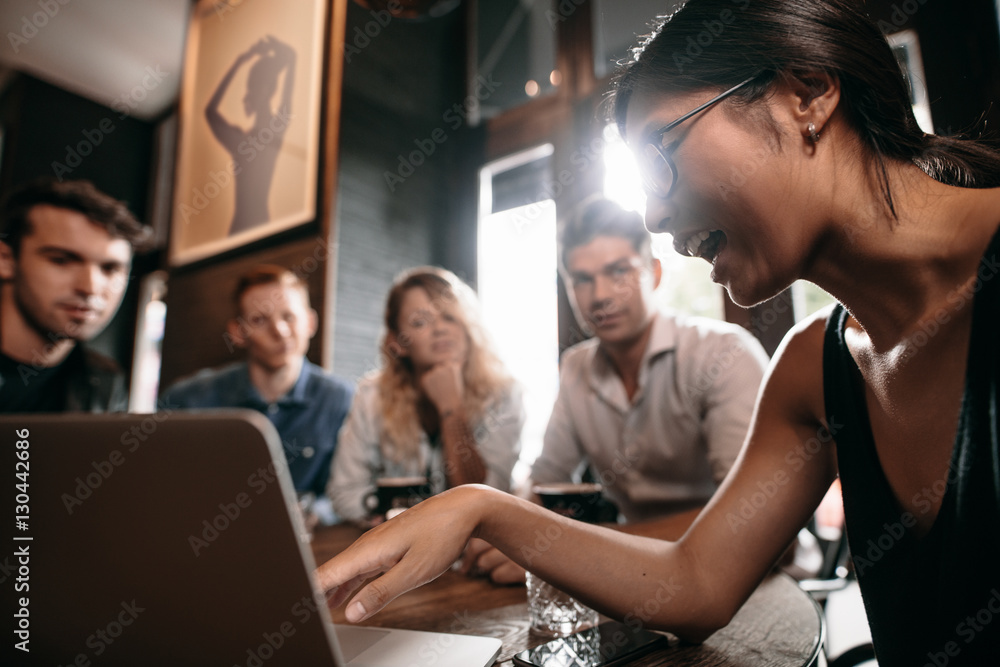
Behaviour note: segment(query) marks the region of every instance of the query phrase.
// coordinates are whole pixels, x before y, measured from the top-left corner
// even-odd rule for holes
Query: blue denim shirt
[[[292,480],[298,493],[314,492],[318,497],[323,494],[329,478],[339,430],[351,405],[354,389],[350,383],[305,360],[300,375],[290,392],[270,404],[262,398],[251,382],[247,363],[240,362],[217,369],[206,369],[173,385],[163,393],[161,402],[164,407],[172,409],[232,408],[247,408],[259,411],[271,421],[280,436]]]

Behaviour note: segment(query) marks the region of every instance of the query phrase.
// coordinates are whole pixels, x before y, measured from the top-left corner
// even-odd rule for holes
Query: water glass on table
[[[600,618],[597,612],[528,571],[526,578],[528,605],[532,632],[547,636],[565,636],[597,624]],[[531,488],[546,508],[574,519],[594,523],[599,522],[602,506],[602,487],[598,484],[561,483],[557,484],[537,484]]]

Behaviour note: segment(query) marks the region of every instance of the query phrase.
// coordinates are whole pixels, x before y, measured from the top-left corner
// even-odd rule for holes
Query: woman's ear
[[[386,347],[389,353],[395,358],[405,358],[409,355],[405,345],[404,346],[400,341],[399,337],[394,333],[391,332],[387,334]]]
[[[792,112],[796,122],[802,127],[804,135],[811,138],[815,142],[831,118],[839,103],[841,91],[840,81],[836,76],[823,72],[805,72],[787,76],[786,81],[794,108]]]

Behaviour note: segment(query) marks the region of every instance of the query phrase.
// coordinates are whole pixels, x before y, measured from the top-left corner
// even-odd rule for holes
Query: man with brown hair
[[[41,180],[23,185],[10,193],[0,208],[0,412],[122,411],[128,406],[124,378],[116,363],[83,345],[104,329],[119,307],[127,285],[133,253],[145,243],[149,231],[135,220],[124,204],[103,193],[88,182]]]
[[[234,293],[236,313],[227,326],[226,339],[247,352],[247,360],[216,369],[206,369],[173,385],[162,396],[162,406],[173,409],[239,407],[259,410],[274,424],[281,438],[291,476],[298,493],[322,496],[328,480],[338,433],[352,401],[353,387],[346,381],[328,373],[305,358],[309,343],[317,329],[317,314],[310,306],[307,286],[294,272],[278,266],[259,265],[241,277]]]

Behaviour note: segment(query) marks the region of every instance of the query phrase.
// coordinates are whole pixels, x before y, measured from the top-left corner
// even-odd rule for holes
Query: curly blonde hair
[[[495,352],[480,318],[478,301],[472,289],[449,271],[437,267],[421,266],[407,271],[397,277],[388,293],[384,318],[385,329],[380,346],[383,362],[378,378],[378,392],[381,404],[383,429],[382,448],[388,459],[398,462],[417,457],[422,431],[417,405],[421,396],[414,367],[410,357],[399,354],[399,345],[405,346],[405,340],[401,341],[399,316],[405,295],[414,288],[423,289],[437,309],[450,312],[462,326],[468,338],[468,354],[462,370],[465,390],[464,411],[470,421],[476,421],[482,417],[488,404],[499,395],[509,390],[513,381]]]

